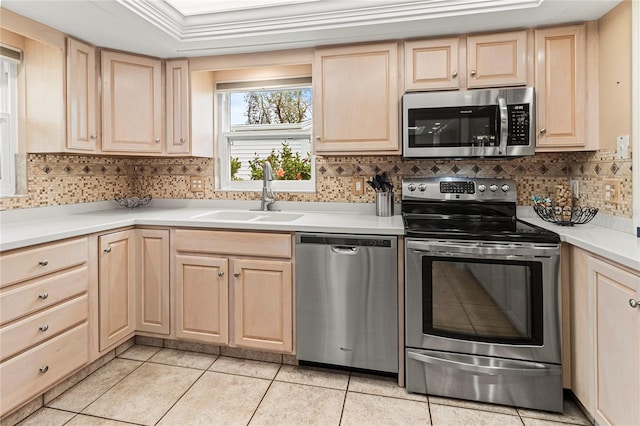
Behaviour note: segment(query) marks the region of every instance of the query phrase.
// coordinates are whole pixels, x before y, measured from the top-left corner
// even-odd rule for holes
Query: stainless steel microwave
[[[512,157],[534,155],[535,147],[535,95],[533,87],[475,90],[451,92],[429,92],[407,93],[402,97],[403,143],[403,158],[457,158],[480,157]]]

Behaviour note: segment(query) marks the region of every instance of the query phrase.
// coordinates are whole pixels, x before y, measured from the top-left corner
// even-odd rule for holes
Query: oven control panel
[[[431,200],[492,201],[517,202],[516,186],[515,181],[507,179],[480,178],[439,177],[441,178],[408,178],[403,180],[402,185],[402,200]]]

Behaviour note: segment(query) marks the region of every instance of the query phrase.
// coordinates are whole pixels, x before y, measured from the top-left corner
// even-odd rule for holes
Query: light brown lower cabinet
[[[292,314],[293,310],[292,293],[292,267],[291,262],[267,260],[243,259],[233,259],[234,313],[234,341],[236,346],[286,352],[292,352]]]
[[[175,246],[176,320],[176,337],[194,341],[289,353],[293,352],[293,318],[292,237],[288,234],[277,234],[262,232],[243,232],[188,230],[176,230]]]
[[[99,263],[99,350],[102,351],[115,344],[135,331],[136,324],[135,317],[135,230],[126,230],[103,235],[98,237]]]
[[[640,308],[640,272],[631,270],[600,258],[586,251],[573,247],[571,257],[571,342],[572,390],[599,425],[628,425],[637,424],[640,417]]]
[[[165,229],[136,229],[136,249],[137,253],[136,266],[136,294],[137,320],[136,330],[166,335],[170,333],[170,270],[169,231]]]
[[[207,343],[212,343],[224,345],[228,344],[228,260],[224,258],[193,255],[177,255],[175,260],[176,270],[176,304],[176,337]]]

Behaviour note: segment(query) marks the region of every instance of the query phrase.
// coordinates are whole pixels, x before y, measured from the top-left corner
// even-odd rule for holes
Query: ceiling
[[[43,23],[94,45],[164,58],[201,56],[278,50],[334,44],[460,34],[514,28],[524,28],[598,19],[622,0],[328,0],[2,0],[2,7]]]

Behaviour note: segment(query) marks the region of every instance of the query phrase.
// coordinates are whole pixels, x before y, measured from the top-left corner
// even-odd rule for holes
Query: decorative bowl
[[[585,224],[592,220],[596,215],[599,209],[594,207],[566,206],[562,207],[558,206],[534,205],[533,208],[540,218],[548,222],[555,223],[562,226],[572,226],[575,224]]]
[[[114,201],[115,200],[120,206],[128,208],[135,208],[143,206],[148,204],[152,199],[151,195],[148,195],[142,198],[138,197],[115,197]]]

